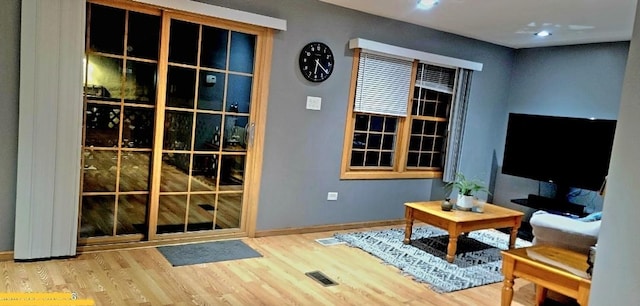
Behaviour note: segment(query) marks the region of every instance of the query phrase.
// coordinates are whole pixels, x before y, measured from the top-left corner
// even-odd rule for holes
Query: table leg
[[[403,241],[404,244],[410,244],[411,240],[412,228],[414,220],[413,215],[413,209],[409,207],[405,207],[405,218],[406,222],[405,231],[405,237]]]
[[[538,306],[543,305],[547,295],[548,289],[536,284],[535,287],[536,291],[535,296],[536,294],[536,304],[534,305]]]
[[[511,230],[509,242],[509,249],[511,249],[515,248],[515,244],[517,237],[519,227],[513,227]]]
[[[457,247],[458,233],[450,233],[449,236],[449,240],[448,245],[446,258],[449,263],[451,263],[454,261]]]
[[[513,293],[514,278],[513,273],[514,263],[515,265],[514,259],[503,256],[503,269],[504,279],[501,298],[501,306],[510,306],[512,301],[514,292]]]

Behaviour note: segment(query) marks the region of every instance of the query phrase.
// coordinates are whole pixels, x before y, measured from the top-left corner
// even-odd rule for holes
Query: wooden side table
[[[590,277],[586,272],[589,266],[587,262],[587,255],[564,249],[545,245],[540,245],[529,247],[502,251],[503,263],[502,271],[505,277],[502,291],[501,306],[512,305],[514,278],[519,277],[530,281],[536,284],[536,305],[540,305],[546,297],[547,290],[551,290],[576,299],[579,305],[584,306],[588,305],[591,282]]]

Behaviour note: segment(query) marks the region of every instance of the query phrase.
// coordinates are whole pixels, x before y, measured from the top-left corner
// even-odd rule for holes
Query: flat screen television
[[[556,184],[556,200],[565,197],[571,187],[596,191],[600,189],[608,172],[616,124],[616,120],[578,118],[511,113],[509,115],[502,169],[502,173]]]

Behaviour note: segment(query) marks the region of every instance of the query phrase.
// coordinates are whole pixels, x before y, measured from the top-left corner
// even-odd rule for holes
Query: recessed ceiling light
[[[535,35],[539,37],[546,37],[551,35],[551,33],[547,31],[543,30],[543,31],[538,32],[533,35]]]
[[[439,3],[439,0],[417,0],[417,7],[421,9],[429,9],[431,8]]]

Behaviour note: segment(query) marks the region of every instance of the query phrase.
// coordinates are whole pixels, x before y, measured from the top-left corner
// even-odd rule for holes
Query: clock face
[[[299,65],[302,75],[308,80],[314,82],[321,82],[327,79],[332,73],[334,66],[334,59],[332,51],[326,44],[319,42],[311,42],[304,47],[301,51],[299,59]]]

